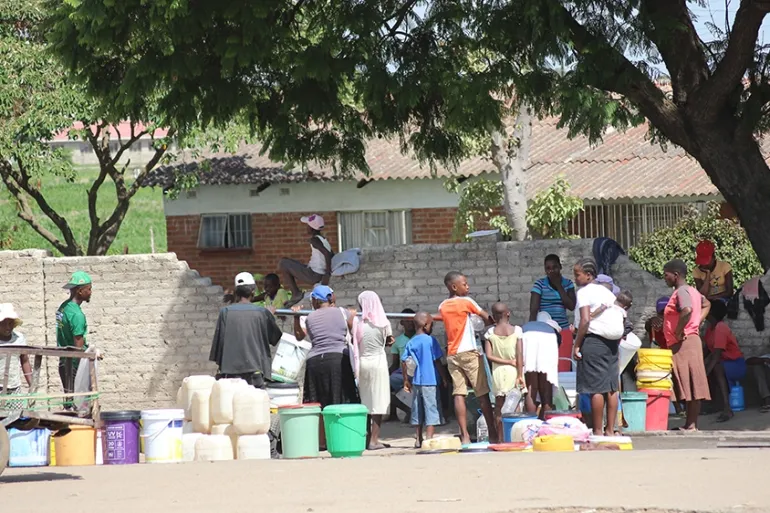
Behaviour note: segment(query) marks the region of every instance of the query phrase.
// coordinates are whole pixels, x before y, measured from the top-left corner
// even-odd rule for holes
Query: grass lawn
[[[160,189],[143,188],[132,198],[128,212],[115,240],[110,249],[109,254],[120,254],[127,244],[130,254],[151,253],[151,229],[154,237],[155,252],[159,253],[167,251],[166,228],[162,202],[162,193]],[[90,167],[82,167],[77,170],[77,176],[74,182],[69,182],[60,177],[46,176],[42,181],[43,195],[54,209],[68,221],[76,238],[84,250],[87,246],[90,224],[88,216],[87,190],[98,175],[98,168]],[[25,249],[34,248],[51,250],[56,255],[60,255],[51,245],[25,222],[18,217],[14,203],[5,188],[0,185],[0,243],[3,249]],[[100,189],[97,204],[99,219],[104,220],[111,214],[116,202],[114,185],[108,178]],[[62,237],[54,225],[47,217],[40,213],[34,201],[30,199],[31,204],[39,214],[42,224],[58,236]]]

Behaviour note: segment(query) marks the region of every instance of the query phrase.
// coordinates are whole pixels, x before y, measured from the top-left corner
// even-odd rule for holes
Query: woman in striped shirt
[[[550,254],[545,257],[544,265],[546,276],[536,281],[531,290],[529,322],[536,320],[538,312],[547,312],[553,321],[557,322],[562,329],[569,329],[569,322],[566,311],[575,309],[576,301],[576,295],[574,283],[561,275],[562,267],[559,257],[554,254]]]

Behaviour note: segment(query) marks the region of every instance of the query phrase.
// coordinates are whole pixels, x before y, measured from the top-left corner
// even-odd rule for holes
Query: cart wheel
[[[9,460],[10,448],[10,440],[6,428],[0,423],[0,475],[4,471],[7,466]]]

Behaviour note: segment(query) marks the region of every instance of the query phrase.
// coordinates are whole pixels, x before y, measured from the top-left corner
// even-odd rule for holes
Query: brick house
[[[218,284],[228,284],[235,273],[244,270],[263,273],[274,271],[281,256],[307,260],[310,250],[304,225],[299,222],[300,216],[316,213],[325,217],[325,233],[336,251],[357,247],[450,242],[459,196],[445,191],[444,182],[451,172],[441,168],[434,174],[409,156],[401,153],[397,141],[376,140],[371,142],[366,152],[372,175],[340,180],[329,170],[311,166],[304,170],[288,170],[259,154],[260,146],[243,145],[236,154],[206,154],[206,170],[201,173],[198,187],[184,192],[176,199],[165,198],[164,205],[167,222],[168,249]],[[584,199],[586,209],[568,225],[572,233],[582,237],[610,236],[628,248],[652,230],[673,224],[688,208],[703,208],[707,201],[721,201],[720,195],[698,163],[679,148],[671,146],[666,153],[646,139],[647,127],[636,127],[624,133],[609,131],[601,144],[592,147],[585,138],[568,139],[566,130],[556,128],[556,120],[548,119],[534,124],[528,187],[530,198],[553,184],[558,175],[564,175],[571,185],[572,193]],[[177,175],[199,171],[200,160],[192,159],[156,170],[143,185],[169,188]],[[493,164],[481,157],[464,161],[454,173],[469,180],[481,176],[496,179]]]

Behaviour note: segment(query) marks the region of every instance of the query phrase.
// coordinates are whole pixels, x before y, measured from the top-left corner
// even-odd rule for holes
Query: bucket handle
[[[351,427],[346,425],[341,425],[344,427],[349,430],[358,435],[362,434],[358,432]],[[342,417],[342,415],[338,413],[334,413],[336,414],[332,414],[337,419],[341,419]]]
[[[667,375],[661,378],[656,379],[652,381],[646,381],[644,382],[650,384],[653,383],[657,383],[671,378],[672,377],[672,373],[670,371]]]
[[[171,424],[173,424],[174,420],[175,419],[170,419],[165,425],[165,426],[151,435],[139,434],[140,438],[150,438],[148,439],[153,440],[156,438],[167,429],[168,429]]]

